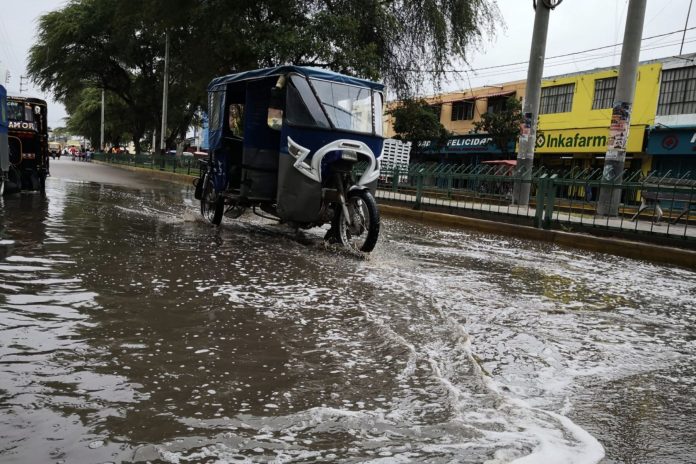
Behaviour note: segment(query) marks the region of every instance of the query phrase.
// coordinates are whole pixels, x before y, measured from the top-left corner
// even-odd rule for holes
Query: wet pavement
[[[194,462],[555,463],[691,463],[696,461],[696,272],[532,242],[385,218],[377,250],[366,260],[323,245],[320,229],[297,233],[252,215],[225,220],[219,230],[201,221],[190,187],[154,181],[111,167],[62,160],[53,164],[45,198],[32,193],[4,197],[0,210],[0,461],[4,463]]]

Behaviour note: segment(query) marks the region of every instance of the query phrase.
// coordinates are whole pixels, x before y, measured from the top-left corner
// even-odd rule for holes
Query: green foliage
[[[450,134],[440,122],[439,117],[424,99],[405,99],[395,108],[388,112],[394,117],[394,123],[393,128],[397,138],[412,141],[416,147],[420,141],[431,140],[437,140],[438,143],[443,143]]]
[[[71,115],[68,120],[67,129],[71,134],[80,134],[90,139],[93,147],[98,147],[101,135],[101,89],[87,88],[75,96],[69,96],[66,100],[66,108]],[[105,96],[105,126],[104,131],[105,139],[115,145],[119,145],[124,141],[131,140],[132,136],[128,122],[128,118],[122,116],[128,112],[128,108],[122,100],[108,91]]]
[[[372,79],[382,79],[393,92],[400,96],[411,95],[426,81],[438,83],[445,75],[445,67],[466,60],[466,49],[492,30],[498,14],[494,0],[122,0],[69,0],[62,9],[47,13],[39,19],[37,40],[30,50],[28,70],[35,83],[63,102],[87,89],[105,89],[128,109],[121,114],[136,144],[145,134],[160,126],[163,66],[166,34],[170,37],[170,63],[168,141],[183,136],[195,112],[206,105],[206,86],[216,76],[262,67],[289,64],[319,66],[340,72]],[[81,105],[71,105],[72,111],[81,112],[86,109]],[[84,121],[85,115],[70,114]]]
[[[481,120],[474,123],[474,128],[477,133],[482,132],[489,134],[498,148],[505,154],[509,154],[508,146],[511,141],[515,141],[520,136],[520,127],[524,119],[523,116],[521,102],[512,95],[505,101],[505,108],[501,111],[493,113],[487,113],[483,114]]]

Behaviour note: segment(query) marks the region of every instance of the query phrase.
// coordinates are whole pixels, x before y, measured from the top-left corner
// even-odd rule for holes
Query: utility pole
[[[167,128],[167,115],[168,93],[169,69],[169,34],[166,32],[165,47],[165,62],[163,84],[162,119],[160,137],[160,149],[163,155],[165,154],[166,148],[165,144]]]
[[[101,97],[101,115],[100,138],[100,149],[103,153],[105,147],[104,146],[104,139],[105,117],[105,92],[102,88]]]
[[[526,206],[529,202],[534,154],[541,89],[541,82],[544,64],[550,11],[560,4],[563,0],[540,0],[533,3],[536,11],[532,39],[523,110],[524,121],[521,128],[515,173],[517,179],[513,186],[513,204]]]
[[[602,179],[602,183],[597,204],[597,216],[617,216],[621,197],[621,187],[626,155],[626,145],[629,134],[631,113],[636,84],[639,55],[647,0],[630,0],[628,10],[621,59],[609,132],[607,151],[605,157]]]

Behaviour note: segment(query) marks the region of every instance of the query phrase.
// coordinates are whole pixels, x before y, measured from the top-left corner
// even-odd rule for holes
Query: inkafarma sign
[[[579,153],[583,152],[592,153],[606,152],[607,148],[609,129],[607,126],[602,128],[597,128],[570,130],[541,130],[537,135],[536,146],[535,151],[539,153]],[[626,151],[631,152],[642,152],[643,140],[645,130],[645,126],[632,126],[629,135],[626,147]]]
[[[574,136],[561,134],[555,134],[555,135],[544,133],[538,135],[536,145],[536,149],[545,148],[596,148],[598,149],[607,147],[607,136],[595,135],[582,135],[577,131]]]

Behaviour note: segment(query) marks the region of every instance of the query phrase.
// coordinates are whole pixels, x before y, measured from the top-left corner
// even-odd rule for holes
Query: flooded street
[[[538,463],[694,463],[696,455],[696,272],[538,243],[385,218],[376,251],[365,261],[322,244],[323,230],[295,232],[249,214],[235,221],[226,217],[218,230],[201,221],[191,187],[149,180],[109,167],[61,160],[47,182],[47,199],[33,193],[4,197],[0,212],[0,462],[5,463],[207,462]]]

